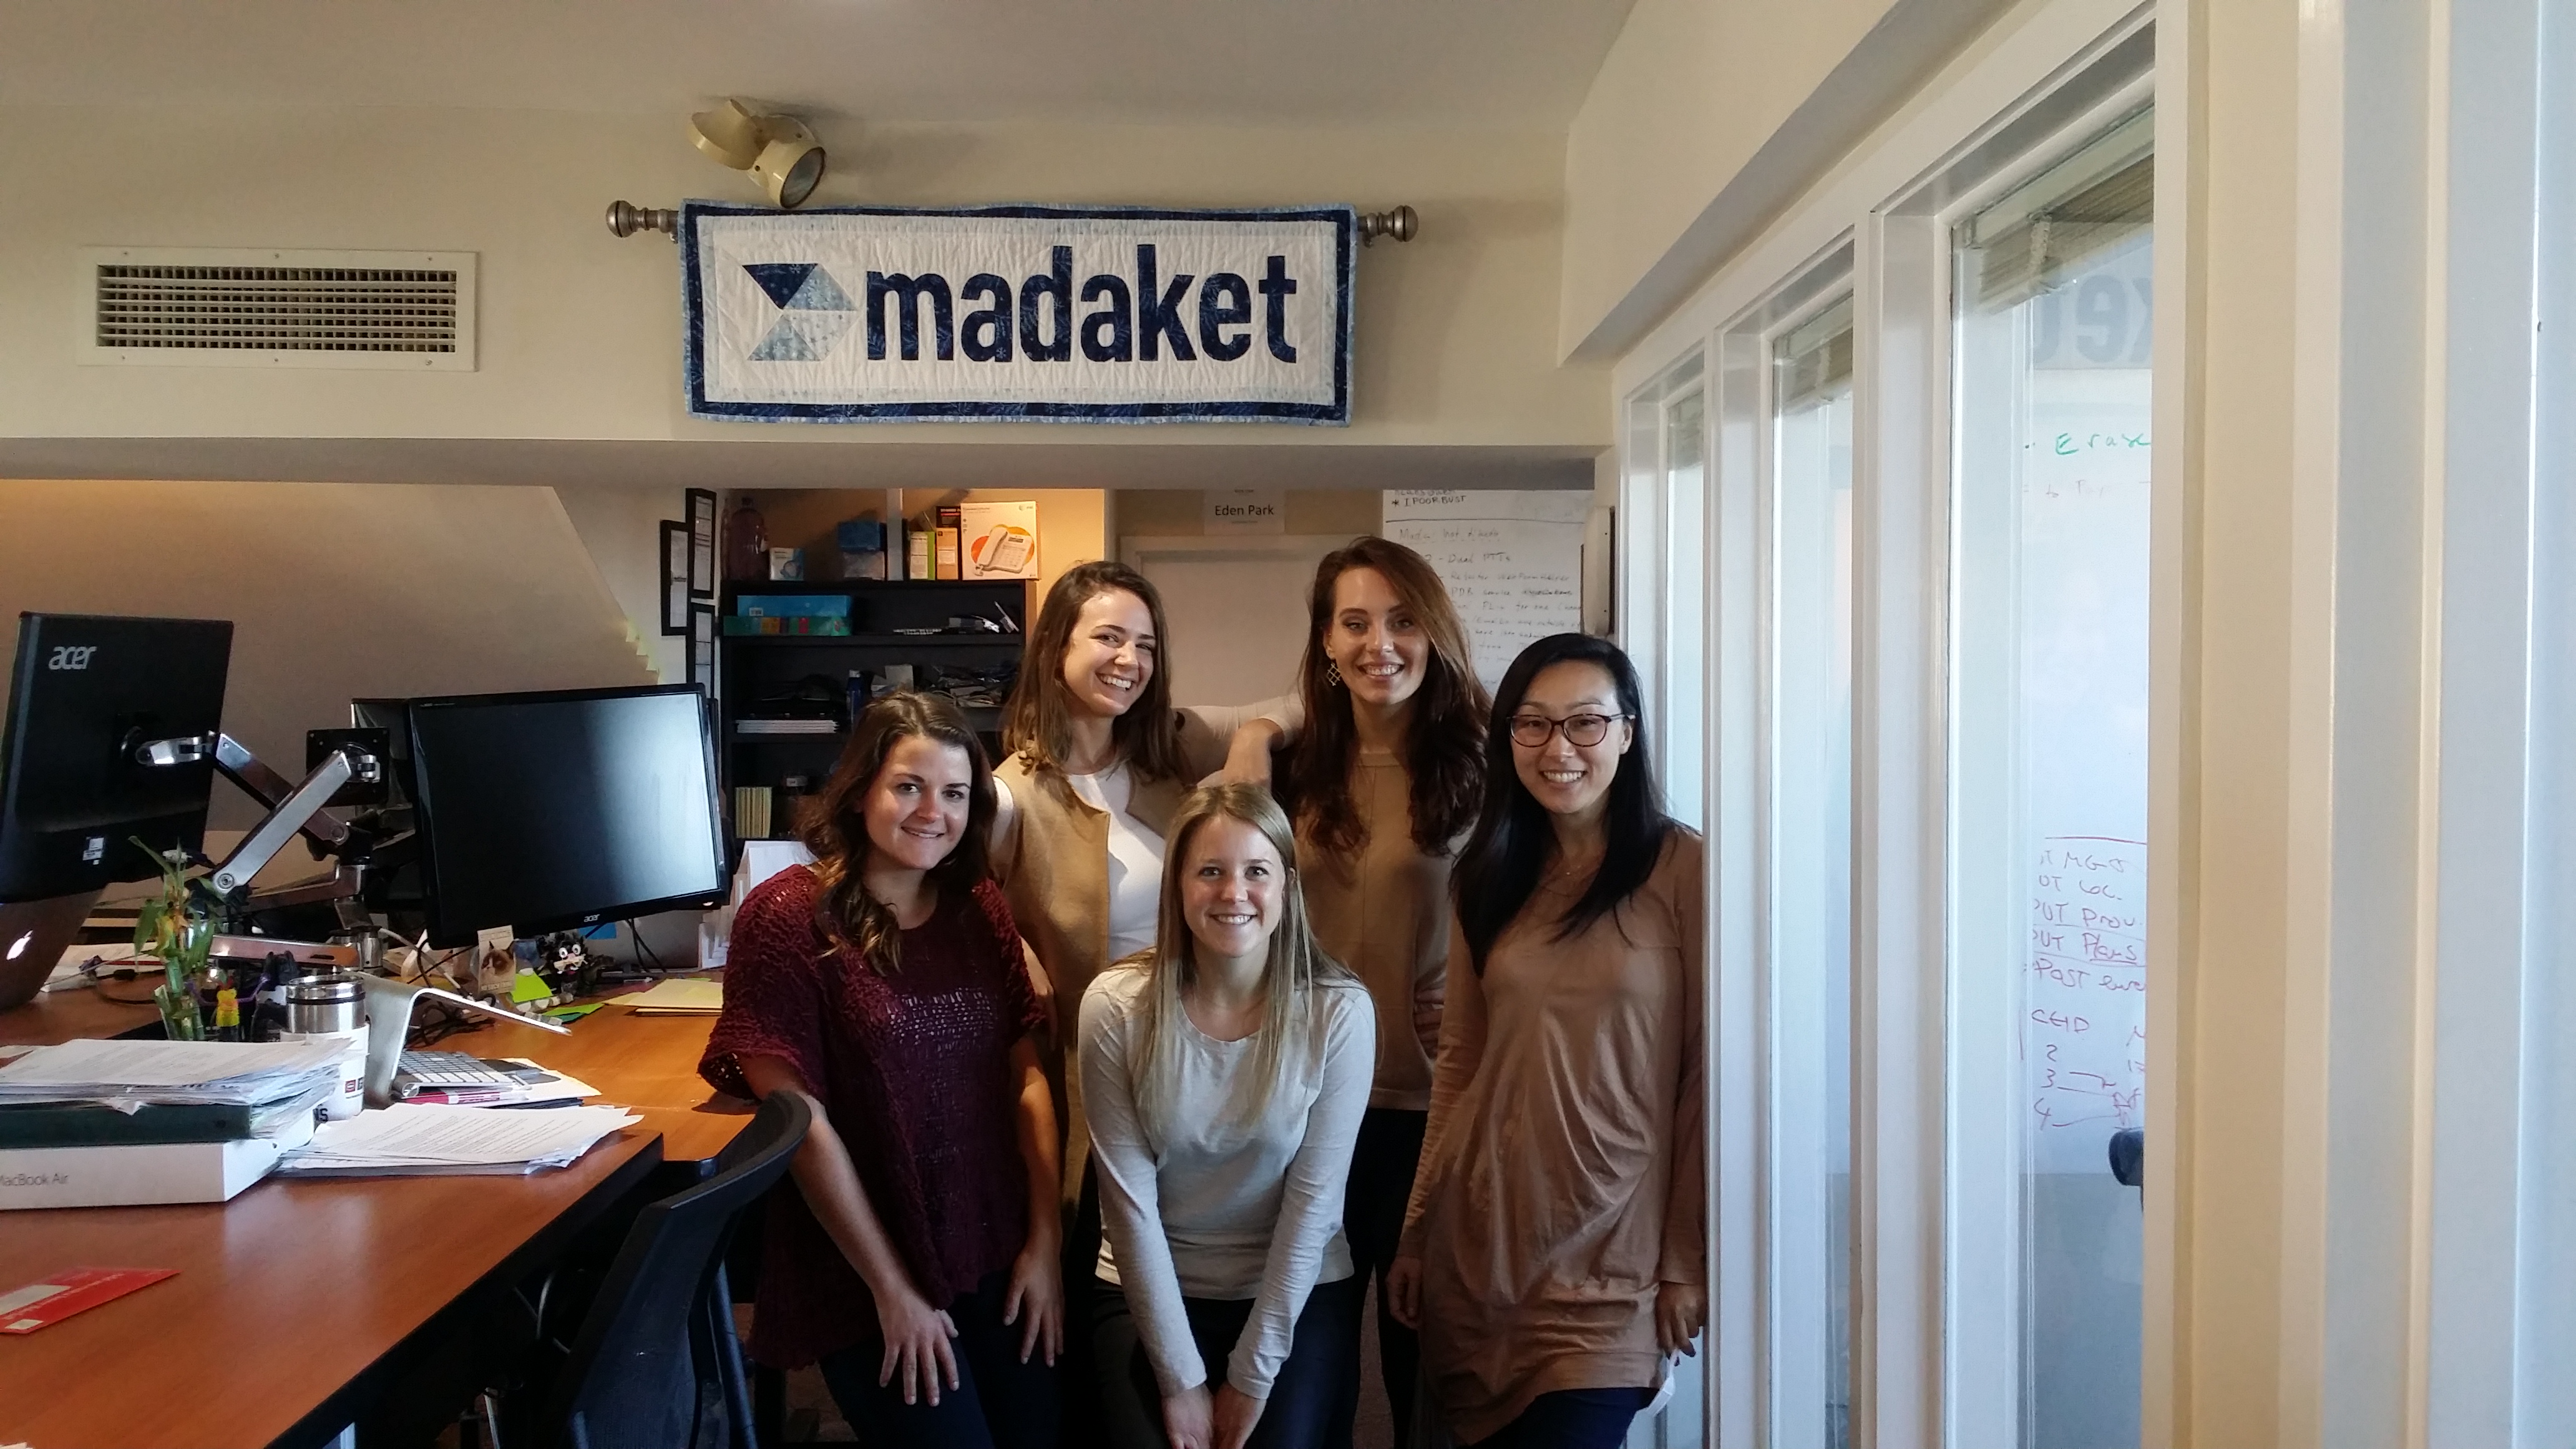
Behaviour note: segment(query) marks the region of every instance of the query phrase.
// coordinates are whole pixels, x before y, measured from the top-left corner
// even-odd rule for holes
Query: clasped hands
[[[1266,1407],[1266,1400],[1247,1396],[1229,1385],[1217,1388],[1213,1395],[1204,1382],[1163,1399],[1163,1418],[1170,1449],[1242,1449]]]

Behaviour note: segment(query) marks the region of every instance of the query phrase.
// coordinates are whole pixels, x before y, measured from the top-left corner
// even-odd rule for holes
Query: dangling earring
[[[1328,659],[1325,674],[1329,687],[1343,687],[1343,678],[1336,662]]]

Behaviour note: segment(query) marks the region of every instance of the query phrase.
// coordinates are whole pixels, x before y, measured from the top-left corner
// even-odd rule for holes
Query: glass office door
[[[2141,111],[2010,189],[1953,228],[1953,432],[1949,802],[1952,1344],[1954,1383],[1964,1384],[1954,1438],[2034,1449],[2133,1449],[2138,1442],[2143,1204],[2108,1171],[2112,1134],[2142,1124],[2145,1062],[2151,208],[2150,113]]]
[[[1854,561],[1852,300],[1845,294],[1775,334],[1770,343],[1769,625],[1765,651],[1764,951],[1769,1026],[1766,1131],[1770,1182],[1767,1332],[1771,1349],[1768,1442],[1783,1449],[1845,1449],[1850,1442],[1852,1280],[1851,1027],[1852,730]]]

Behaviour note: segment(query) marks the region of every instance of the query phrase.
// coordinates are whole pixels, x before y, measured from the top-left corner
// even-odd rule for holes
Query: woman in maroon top
[[[1049,1449],[1057,1430],[1053,1363],[1062,1343],[1057,1127],[1034,1036],[1044,1021],[1009,908],[986,871],[986,840],[995,805],[986,758],[956,708],[942,697],[905,693],[878,700],[859,720],[835,773],[803,823],[815,863],[777,875],[750,893],[736,916],[724,1003],[700,1071],[717,1088],[748,1097],[799,1090],[815,1100],[815,1124],[791,1169],[796,1190],[773,1192],[751,1347],[757,1360],[784,1368],[816,1362],[861,1442],[889,1446]]]

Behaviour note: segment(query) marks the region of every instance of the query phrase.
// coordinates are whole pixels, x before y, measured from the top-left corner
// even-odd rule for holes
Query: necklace
[[[1602,858],[1602,853],[1596,853],[1581,863],[1571,862],[1562,863],[1550,872],[1546,878],[1549,882],[1565,879],[1577,878],[1596,870]]]

